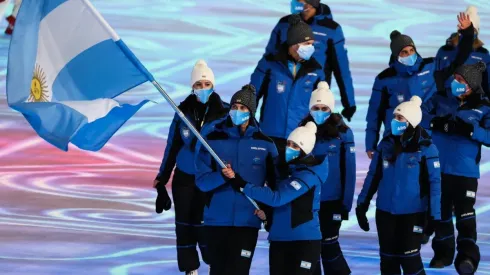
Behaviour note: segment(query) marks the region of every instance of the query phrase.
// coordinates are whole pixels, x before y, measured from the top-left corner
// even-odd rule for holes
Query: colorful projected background
[[[158,215],[154,212],[155,193],[151,186],[164,151],[169,124],[173,116],[171,108],[151,85],[144,85],[121,97],[124,101],[136,101],[144,97],[153,100],[159,104],[148,105],[123,127],[103,150],[95,153],[82,151],[72,146],[69,152],[61,152],[39,138],[20,114],[8,108],[5,96],[5,80],[9,38],[0,35],[0,275],[49,274],[177,274],[173,211]],[[160,0],[130,1],[93,0],[94,4],[113,27],[178,103],[189,94],[190,71],[197,59],[204,58],[215,71],[218,92],[227,100],[244,84],[248,83],[250,75],[263,52],[271,30],[279,18],[289,11],[289,0],[178,1]],[[327,2],[331,7],[335,18],[344,28],[355,86],[358,110],[353,123],[358,150],[357,195],[369,164],[364,152],[364,121],[374,76],[387,66],[389,58],[389,34],[394,28],[413,37],[420,53],[425,57],[434,56],[438,48],[457,27],[456,14],[470,4],[478,5],[480,11],[482,39],[490,43],[490,7],[487,0],[462,1],[420,0],[332,0]],[[379,274],[377,245],[373,208],[369,213],[372,231],[368,233],[361,232],[354,216],[342,226],[341,245],[354,274]],[[483,152],[482,171],[477,205],[479,238],[482,256],[479,274],[490,274],[490,192],[487,187],[490,167],[490,153],[486,148]],[[265,231],[260,238],[251,274],[268,274],[268,246]],[[433,252],[427,245],[423,250],[424,261],[428,263]],[[453,267],[440,271],[430,270],[429,274],[455,274]],[[205,273],[208,267],[202,266],[200,272]]]

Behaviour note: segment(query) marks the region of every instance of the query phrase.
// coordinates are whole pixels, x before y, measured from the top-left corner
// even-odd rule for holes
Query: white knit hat
[[[421,107],[422,101],[420,97],[416,96],[412,96],[412,98],[408,101],[402,103],[397,106],[394,111],[393,114],[397,114],[401,115],[414,127],[415,127],[420,124],[420,123],[422,119],[422,114]]]
[[[475,6],[471,5],[470,5],[465,12],[466,15],[469,15],[470,19],[473,24],[474,28],[479,32],[480,28],[480,18],[478,14],[478,10]]]
[[[206,62],[203,60],[198,60],[195,65],[192,71],[191,78],[191,86],[192,86],[198,81],[202,80],[206,80],[210,81],[213,85],[214,87],[215,83],[215,79],[213,71],[208,67]]]
[[[287,140],[295,142],[303,151],[307,154],[311,153],[314,147],[316,141],[316,137],[317,127],[315,123],[310,121],[304,126],[299,127],[292,131]]]
[[[329,86],[327,82],[323,81],[321,81],[318,85],[316,90],[313,91],[310,98],[309,106],[310,110],[314,105],[321,104],[323,104],[330,108],[330,109],[333,114],[334,110],[335,104],[334,96],[332,92],[329,88]]]

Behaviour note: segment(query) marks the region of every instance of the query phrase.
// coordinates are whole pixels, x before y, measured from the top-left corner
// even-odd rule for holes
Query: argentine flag
[[[140,109],[148,100],[143,101],[136,105],[121,104],[113,98],[147,81],[153,81],[153,77],[141,64],[88,0],[23,0],[17,19],[10,46],[7,76],[7,99],[10,107],[22,113],[39,136],[60,149],[67,151],[69,142],[84,150],[96,151],[102,148],[118,129]]]

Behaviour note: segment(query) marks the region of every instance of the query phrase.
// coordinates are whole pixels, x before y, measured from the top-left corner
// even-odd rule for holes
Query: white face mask
[[[297,51],[298,54],[301,59],[305,60],[309,60],[315,51],[315,49],[313,45],[300,45]]]

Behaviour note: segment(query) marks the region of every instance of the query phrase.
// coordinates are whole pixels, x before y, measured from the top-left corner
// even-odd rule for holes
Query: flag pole
[[[189,128],[207,150],[223,169],[227,167],[225,164],[214,151],[210,146],[203,138],[200,134],[196,129],[161,86],[154,78],[152,74],[148,71],[134,54],[125,44],[120,38],[114,30],[102,16],[95,8],[89,0],[79,0],[83,2],[90,11],[97,19],[110,35],[119,47],[124,53],[133,63],[147,78],[167,101],[179,116],[182,120]],[[259,206],[254,200],[244,194],[243,194],[253,205],[257,210],[260,210]]]
[[[197,130],[178,107],[175,103],[156,80],[154,80],[151,82],[154,86],[167,101],[175,111],[181,119],[189,128],[211,155],[223,169],[227,167],[225,164],[210,146],[204,139]],[[244,195],[253,205],[257,210],[260,210],[258,204],[251,198],[244,194]]]

